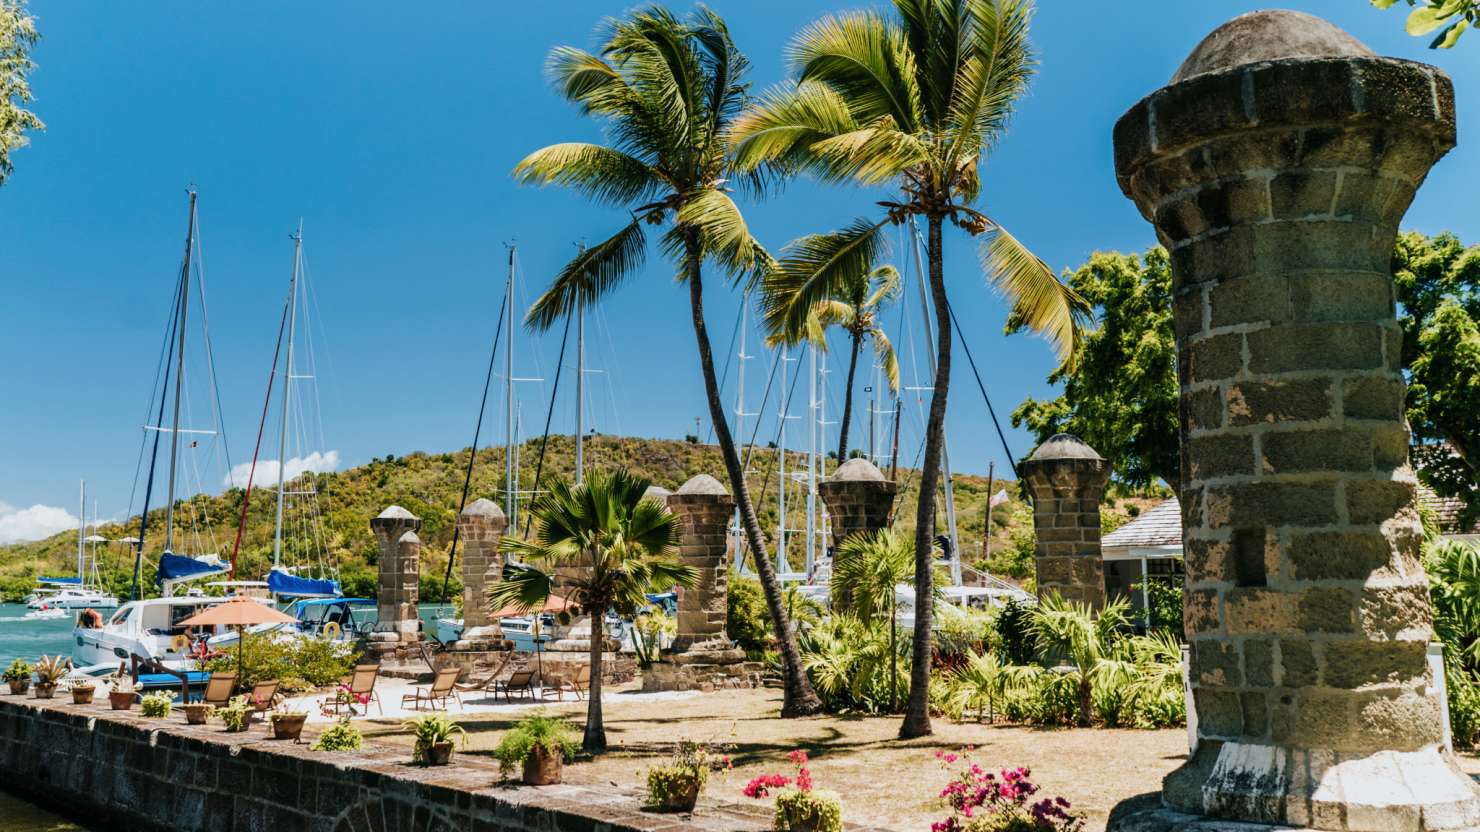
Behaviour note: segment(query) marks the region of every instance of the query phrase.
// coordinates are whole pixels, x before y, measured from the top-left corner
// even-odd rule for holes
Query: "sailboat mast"
[[[578,336],[577,353],[576,392],[576,429],[575,452],[575,481],[578,486],[584,482],[583,446],[584,436],[584,381],[585,371],[584,304],[577,306],[577,332]]]
[[[84,569],[84,552],[85,548],[84,541],[86,522],[86,498],[85,479],[80,484],[79,509],[79,522],[77,548],[77,576],[80,585],[85,582]]]
[[[180,419],[185,353],[187,312],[188,308],[191,262],[195,230],[197,193],[193,188],[189,192],[189,214],[180,286],[177,358],[172,420],[166,520],[166,537],[164,551],[173,552],[174,515],[176,499],[177,465],[180,431]]]
[[[808,348],[809,401],[808,412],[808,442],[806,488],[806,518],[805,527],[806,541],[804,557],[804,571],[810,574],[815,558],[816,530],[816,487],[818,463],[818,434],[820,415],[817,381],[818,377],[817,344],[809,343]]]
[[[513,291],[515,247],[510,244],[508,255],[508,270],[506,286],[507,318],[509,324],[506,328],[506,372],[505,376],[506,420],[505,465],[505,504],[504,508],[510,528],[517,528],[514,512],[514,474],[515,470],[513,461],[515,421],[513,386],[514,382],[513,369],[514,296]]]
[[[273,561],[273,569],[281,564],[283,522],[285,502],[286,441],[289,428],[289,415],[293,386],[294,346],[298,284],[301,268],[302,220],[294,236],[294,256],[290,284],[290,292],[287,343],[278,457],[278,483],[276,504]]]

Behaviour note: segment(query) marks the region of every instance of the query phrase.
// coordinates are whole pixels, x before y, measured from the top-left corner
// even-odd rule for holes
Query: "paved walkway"
[[[455,699],[448,699],[448,711],[453,715],[515,713],[553,704],[576,702],[575,697],[567,692],[561,699],[554,696],[531,699],[527,696],[521,699],[516,695],[511,704],[500,695],[496,699],[491,692],[459,692],[461,704]],[[406,680],[382,677],[377,682],[375,690],[382,708],[370,703],[367,716],[364,706],[355,706],[359,713],[351,719],[381,719],[406,718],[429,712],[424,702],[420,711],[413,709],[409,703],[403,707],[401,698],[417,688],[429,689],[429,684],[417,684]],[[697,691],[643,693],[639,691],[608,690],[603,691],[603,703],[631,703],[689,699],[702,695]],[[330,691],[288,698],[283,709],[308,711],[308,724],[333,722],[337,717],[321,713],[320,702],[334,697]]]

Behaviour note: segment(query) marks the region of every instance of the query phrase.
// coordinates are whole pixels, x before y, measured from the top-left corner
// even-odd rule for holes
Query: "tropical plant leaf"
[[[541,296],[533,304],[526,315],[526,324],[539,332],[546,330],[579,306],[592,303],[610,292],[639,268],[645,256],[646,238],[642,227],[644,220],[638,217],[610,238],[581,252],[564,267]]]
[[[774,270],[764,280],[760,306],[767,331],[793,343],[805,334],[809,313],[818,302],[838,296],[839,288],[869,272],[887,244],[885,237],[877,232],[887,220],[875,222],[860,218],[843,230],[805,236],[791,243]]]
[[[789,59],[800,83],[812,80],[823,81],[839,92],[848,103],[854,117],[864,123],[890,118],[897,129],[911,133],[921,128],[921,97],[914,60],[900,28],[879,13],[865,11],[842,13],[825,17],[803,30],[789,47]]]
[[[743,170],[772,165],[788,174],[810,169],[825,174],[826,166],[812,148],[817,142],[853,131],[859,127],[842,96],[824,83],[805,82],[801,84],[774,88],[735,120],[729,134],[737,166]]]
[[[547,185],[552,184],[570,187],[604,204],[617,205],[649,199],[663,183],[659,174],[642,161],[618,150],[591,143],[561,143],[545,147],[526,157],[514,168],[513,177],[521,184]]]
[[[981,248],[982,265],[988,280],[1012,305],[1011,321],[1041,334],[1051,343],[1064,369],[1071,370],[1077,357],[1080,329],[1088,324],[1092,307],[1053,273],[1045,263],[1034,255],[1003,227],[994,223],[994,229]]]

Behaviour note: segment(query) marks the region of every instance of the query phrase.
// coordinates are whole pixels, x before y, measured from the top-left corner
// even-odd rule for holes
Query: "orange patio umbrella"
[[[543,605],[537,609],[532,608],[527,610],[511,606],[507,606],[492,613],[491,617],[497,619],[544,613],[558,613],[566,611],[572,604],[567,599],[553,594],[548,597]]]
[[[214,605],[178,623],[184,627],[211,626],[236,626],[239,638],[238,650],[239,656],[238,681],[240,681],[244,664],[245,627],[258,624],[295,623],[296,619],[270,606],[248,598],[234,598]]]

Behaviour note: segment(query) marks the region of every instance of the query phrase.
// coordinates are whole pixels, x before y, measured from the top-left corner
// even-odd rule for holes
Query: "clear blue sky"
[[[44,37],[33,82],[46,130],[15,156],[16,174],[0,192],[0,357],[4,360],[0,439],[0,518],[36,504],[75,511],[77,479],[87,477],[104,517],[122,516],[128,505],[142,420],[183,236],[186,184],[198,184],[213,341],[234,462],[249,458],[290,261],[289,231],[302,216],[319,308],[323,450],[335,450],[340,468],[386,454],[467,446],[503,283],[504,241],[518,240],[526,302],[581,241],[608,235],[622,218],[564,191],[517,188],[507,174],[522,155],[549,142],[598,138],[598,132],[551,91],[543,74],[544,56],[556,44],[590,45],[598,19],[624,10],[621,2],[130,4],[31,0]],[[1243,0],[1098,3],[1045,0],[1032,28],[1042,67],[1010,131],[985,168],[984,206],[1056,269],[1077,265],[1096,249],[1143,249],[1155,239],[1112,178],[1111,127],[1123,110],[1166,81],[1192,46],[1218,23],[1261,4]],[[705,412],[684,293],[672,284],[669,266],[654,259],[592,325],[593,398],[594,426],[604,432],[678,438]],[[1401,11],[1379,12],[1363,0],[1289,0],[1286,5],[1327,17],[1383,54],[1436,62],[1458,83],[1461,145],[1441,163],[1417,198],[1405,226],[1480,241],[1476,203],[1480,145],[1465,142],[1480,106],[1480,34],[1441,54],[1402,33]],[[957,308],[1001,416],[1028,395],[1047,396],[1051,350],[1036,337],[1002,337],[1003,307],[981,284],[973,241],[948,240],[948,276]],[[718,2],[762,89],[782,78],[782,48],[800,28],[831,9],[863,5],[809,0]],[[747,213],[762,242],[777,248],[798,234],[831,228],[872,207],[874,194],[800,183]],[[963,359],[957,363],[947,430],[956,468],[977,473],[1006,463]],[[717,352],[728,345],[740,300],[711,281],[707,309]],[[559,339],[521,335],[518,375],[550,377]],[[549,386],[523,385],[527,425],[540,421]],[[750,396],[758,398],[766,367],[762,358],[749,364]],[[902,454],[907,462],[920,440],[911,412]],[[556,429],[571,430],[572,409],[562,402]],[[1025,433],[1009,432],[1015,455],[1029,450]],[[503,427],[494,415],[484,441],[498,441]],[[223,471],[202,478],[218,488]]]

